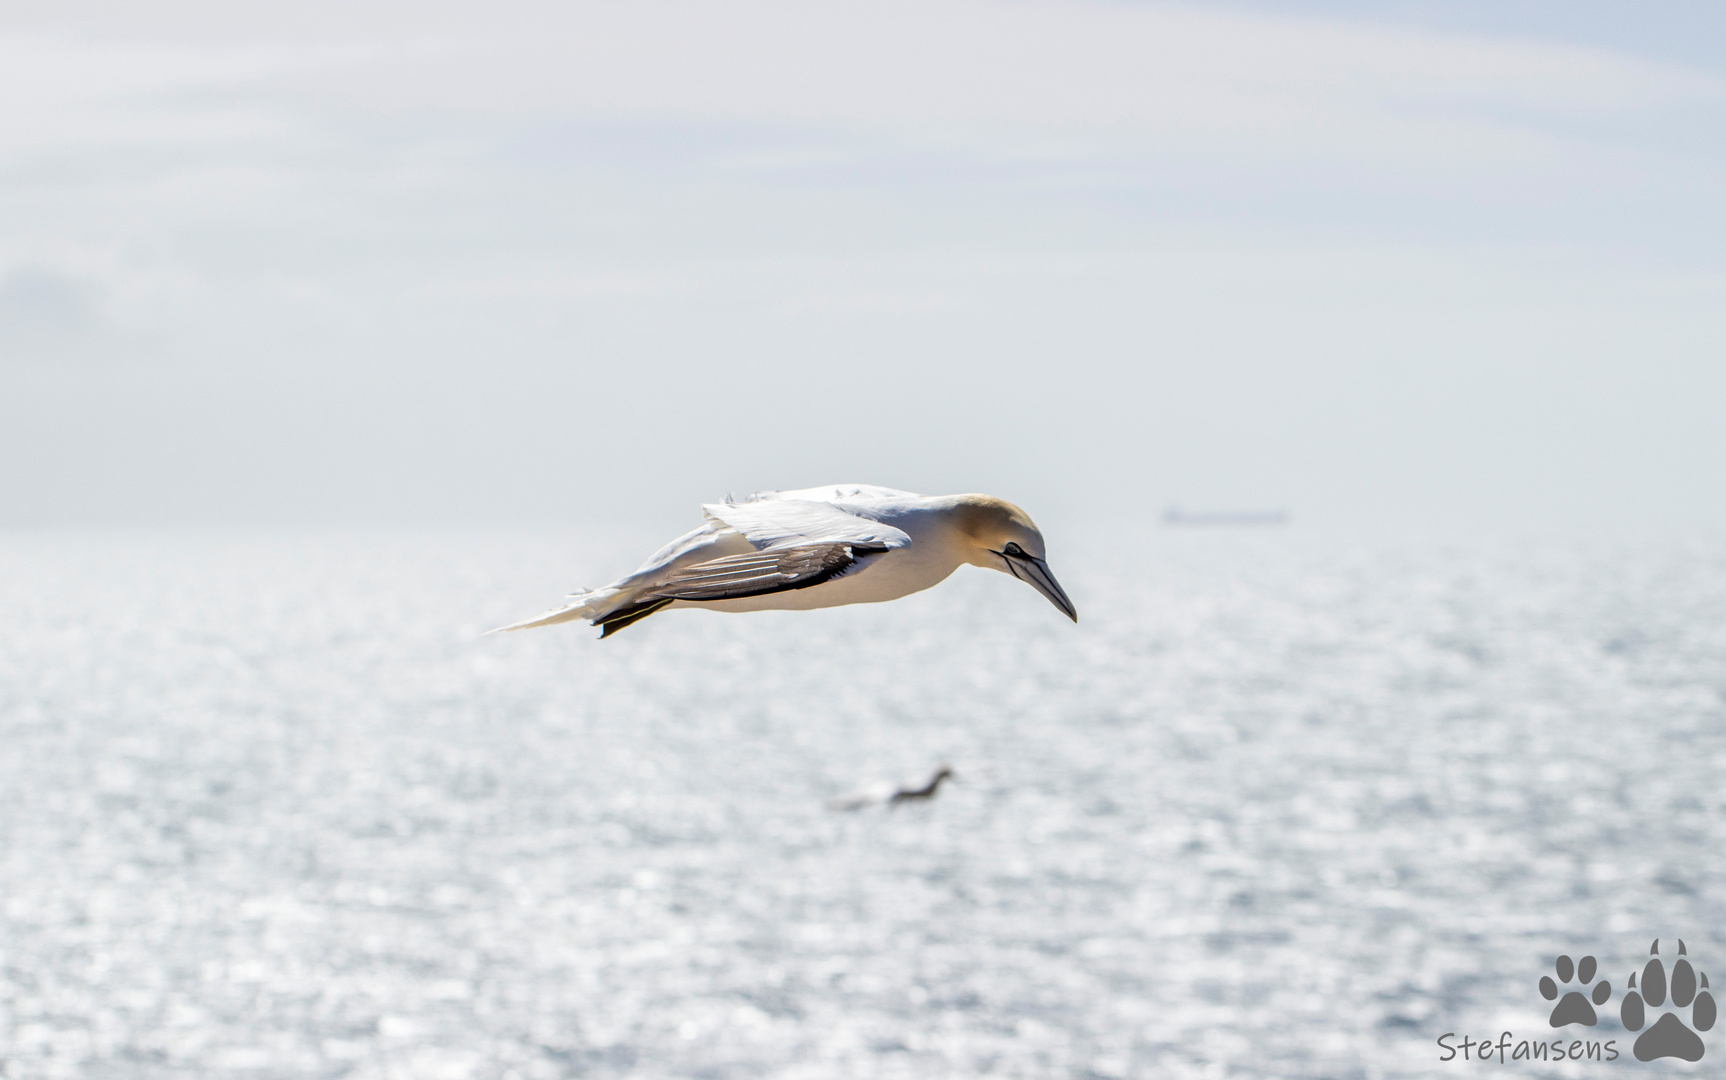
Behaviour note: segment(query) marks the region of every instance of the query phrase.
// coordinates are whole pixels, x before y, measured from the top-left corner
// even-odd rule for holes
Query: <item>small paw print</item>
[[[1634,1043],[1633,1052],[1637,1059],[1644,1062],[1666,1057],[1676,1057],[1693,1062],[1703,1058],[1705,1047],[1700,1037],[1673,1012],[1666,1012]],[[1692,1008],[1692,1026],[1698,1031],[1710,1030],[1718,1017],[1716,1003],[1708,990],[1709,984],[1706,974],[1696,972],[1686,958],[1686,947],[1680,939],[1679,955],[1670,977],[1671,1001],[1677,1009]],[[1625,1028],[1633,1032],[1642,1029],[1646,1021],[1645,1003],[1658,1009],[1667,997],[1668,981],[1664,966],[1658,956],[1658,938],[1650,949],[1651,958],[1643,969],[1641,992],[1637,992],[1636,974],[1632,972],[1629,982],[1630,991],[1621,1004],[1621,1019]]]
[[[1580,988],[1593,981],[1597,970],[1597,962],[1593,956],[1585,956],[1575,966],[1569,956],[1561,955],[1556,960],[1555,969],[1559,982],[1569,985],[1574,974],[1579,989],[1567,991],[1554,1007],[1550,1017],[1550,1026],[1557,1028],[1573,1024],[1595,1025],[1598,1021],[1594,1006],[1604,1005],[1612,991],[1609,982],[1602,980],[1592,990],[1592,1005]],[[1550,1001],[1558,999],[1559,987],[1550,976],[1542,976],[1539,985],[1542,996]]]

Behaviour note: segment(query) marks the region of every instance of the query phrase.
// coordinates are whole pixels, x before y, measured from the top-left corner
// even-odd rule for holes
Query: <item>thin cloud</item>
[[[302,12],[299,45],[248,39],[243,23],[220,41],[175,42],[171,27],[104,41],[39,34],[0,40],[0,117],[14,156],[28,146],[63,146],[68,137],[110,140],[247,137],[282,133],[266,109],[224,110],[204,90],[268,92],[251,100],[294,111],[479,115],[496,114],[858,128],[915,142],[1092,150],[1124,143],[1212,147],[1260,157],[1279,154],[1443,158],[1516,155],[1515,134],[1566,121],[1625,121],[1656,111],[1723,102],[1726,86],[1717,75],[1590,48],[1388,28],[1341,21],[1109,3],[880,3],[860,9],[756,0],[738,3],[516,5],[483,17],[433,10],[382,35],[315,7]]]

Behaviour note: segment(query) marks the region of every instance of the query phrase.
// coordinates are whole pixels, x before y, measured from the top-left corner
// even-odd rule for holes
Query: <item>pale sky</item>
[[[10,3],[0,9],[0,525],[691,520],[695,504],[731,492],[845,481],[1005,495],[1046,519],[1275,507],[1315,521],[1586,527],[1630,519],[1677,528],[1726,524],[1726,24],[1718,4],[919,2],[385,4]]]

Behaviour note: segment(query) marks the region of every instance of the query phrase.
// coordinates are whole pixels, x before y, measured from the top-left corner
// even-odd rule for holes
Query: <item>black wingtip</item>
[[[602,628],[600,640],[645,618],[663,608],[673,601],[668,598],[660,598],[624,607],[592,623]]]

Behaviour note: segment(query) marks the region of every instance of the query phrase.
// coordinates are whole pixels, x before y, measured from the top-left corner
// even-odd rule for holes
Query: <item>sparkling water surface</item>
[[[1353,538],[1291,530],[1155,530],[1131,551],[1054,539],[1052,564],[1082,613],[1076,628],[1025,585],[975,569],[901,603],[809,613],[662,613],[601,643],[586,627],[479,636],[632,565],[660,538],[557,534],[0,534],[0,1075],[36,1077],[1375,1077],[1479,1074],[1480,1065],[1440,1061],[1439,1035],[1617,1040],[1618,1062],[1488,1066],[1505,1075],[1704,1075],[1726,1062],[1718,1026],[1700,1064],[1635,1062],[1617,1011],[1654,937],[1726,985],[1726,544],[1714,541],[1528,543]],[[1597,1027],[1551,1030],[1538,984],[1559,954],[1596,956],[1614,991]],[[944,762],[958,778],[929,804],[838,814],[826,801],[877,781],[919,783]]]

